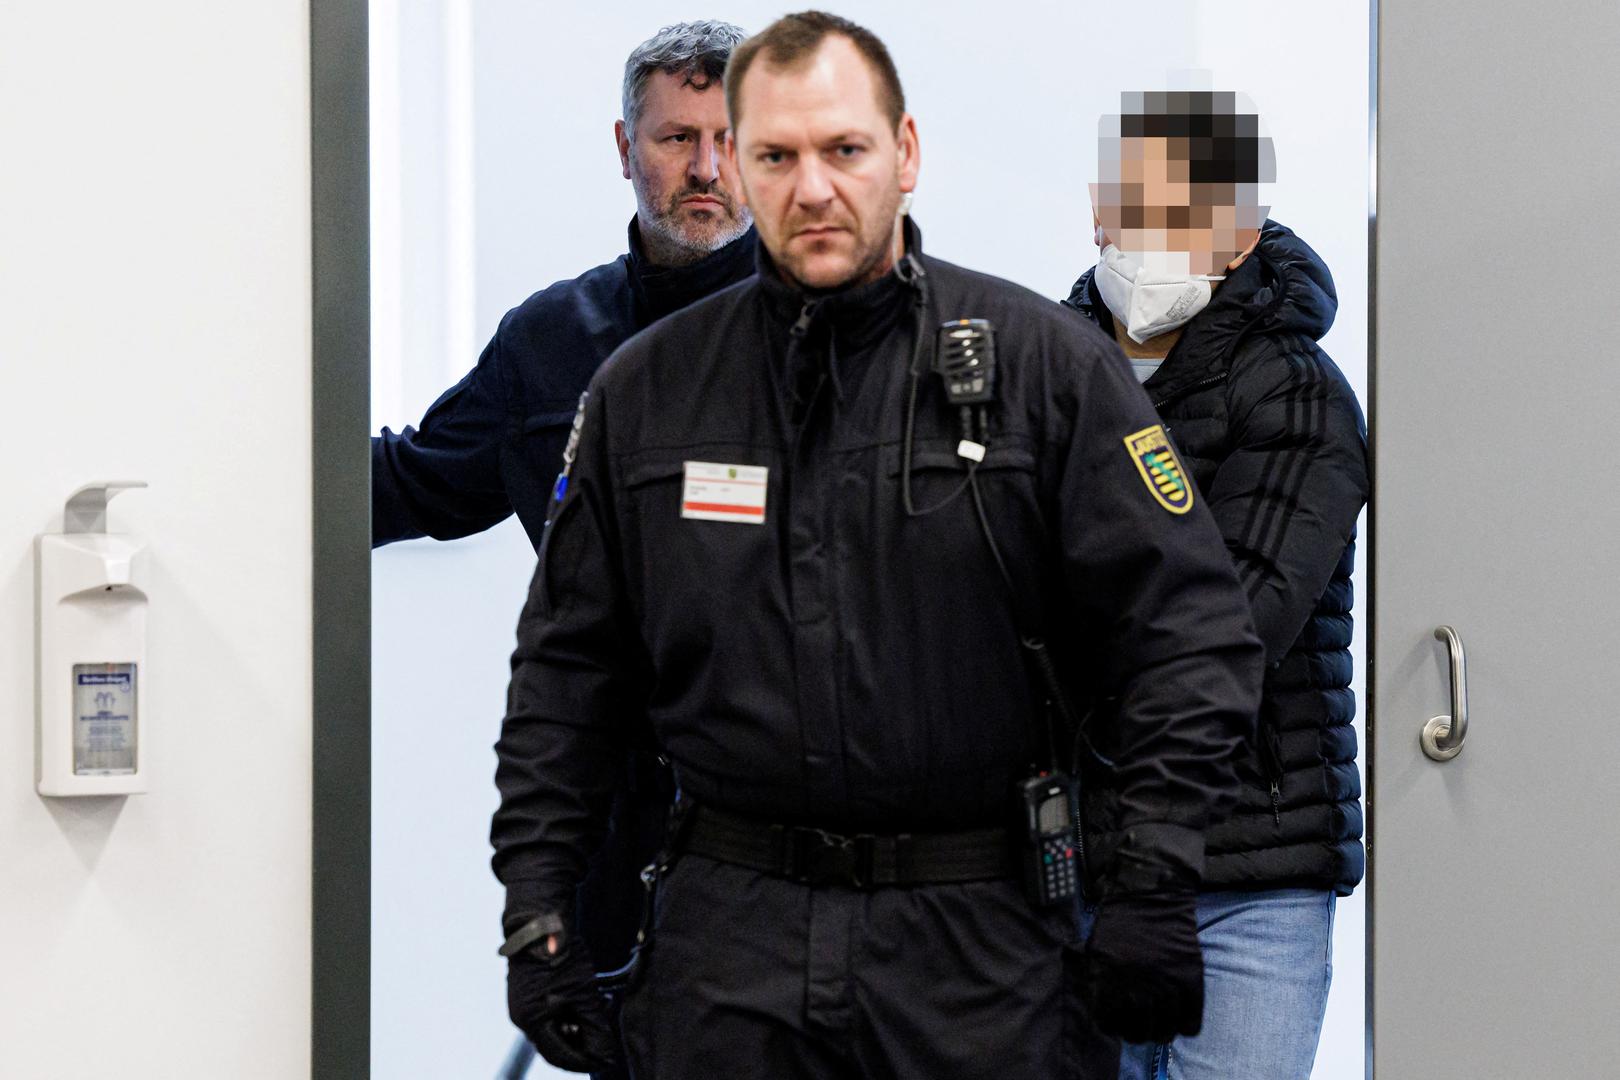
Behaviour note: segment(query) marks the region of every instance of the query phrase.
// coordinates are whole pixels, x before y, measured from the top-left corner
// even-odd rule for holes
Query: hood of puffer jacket
[[[1330,271],[1318,254],[1289,228],[1268,219],[1254,253],[1220,284],[1208,305],[1189,324],[1152,383],[1155,396],[1175,392],[1186,381],[1194,382],[1225,365],[1244,339],[1255,333],[1299,333],[1319,340],[1331,326],[1337,313],[1337,296]],[[1113,318],[1092,285],[1095,266],[1082,274],[1064,303],[1088,316],[1112,336]]]

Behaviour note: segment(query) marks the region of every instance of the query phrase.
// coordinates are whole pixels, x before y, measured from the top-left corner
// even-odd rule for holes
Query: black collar
[[[692,264],[675,268],[656,266],[647,258],[640,236],[637,221],[634,217],[628,227],[629,241],[628,268],[637,324],[642,327],[753,274],[755,267],[756,232],[752,227],[737,239]]]
[[[894,269],[863,285],[827,291],[807,290],[782,278],[768,250],[761,243],[757,249],[758,278],[767,310],[775,321],[789,327],[804,321],[804,330],[819,334],[823,327],[835,331],[841,349],[858,349],[885,332],[897,319],[912,311],[916,299],[916,285]],[[919,228],[909,216],[903,219],[902,231],[905,256],[920,261],[922,257],[922,240]]]
[[[1274,273],[1258,249],[1215,289],[1208,306],[1187,324],[1179,339],[1144,386],[1156,405],[1178,396],[1186,390],[1223,374],[1228,368],[1235,348],[1248,334],[1263,326],[1278,297]],[[1094,268],[1087,270],[1076,283],[1067,303],[1095,321],[1112,339],[1116,322],[1096,290]]]

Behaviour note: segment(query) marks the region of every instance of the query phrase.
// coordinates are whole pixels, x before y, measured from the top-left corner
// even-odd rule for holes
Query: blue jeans
[[[1208,892],[1198,898],[1198,922],[1205,974],[1205,1004],[1201,1034],[1166,1044],[1126,1044],[1122,1049],[1118,1080],[1308,1080],[1313,1065],[1331,979],[1331,949],[1335,896],[1330,890],[1282,889],[1266,891]],[[1083,914],[1083,931],[1089,936],[1092,911]]]

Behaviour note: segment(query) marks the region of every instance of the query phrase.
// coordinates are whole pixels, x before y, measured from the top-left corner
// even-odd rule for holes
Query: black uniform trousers
[[[1117,1069],[1118,1047],[1094,1047],[1064,973],[1077,936],[1075,912],[1068,907],[1036,911],[1012,880],[862,890],[840,886],[809,886],[695,855],[682,855],[659,885],[654,931],[624,1002],[621,1027],[630,1073],[637,1080],[857,1080],[1001,1080],[1116,1075],[1086,1071],[1087,1058]]]

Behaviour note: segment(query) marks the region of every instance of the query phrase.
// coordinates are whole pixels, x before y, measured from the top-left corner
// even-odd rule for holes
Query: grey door
[[[1620,1077],[1620,538],[1614,443],[1620,415],[1620,12],[1615,0],[1554,0],[1550,2],[1381,0],[1377,28],[1377,217],[1374,261],[1374,449],[1370,943],[1374,1073],[1377,1079]],[[1432,636],[1439,624],[1455,626],[1467,651],[1469,727],[1460,755],[1440,764],[1421,752],[1418,733],[1430,717],[1451,712],[1446,646]]]

